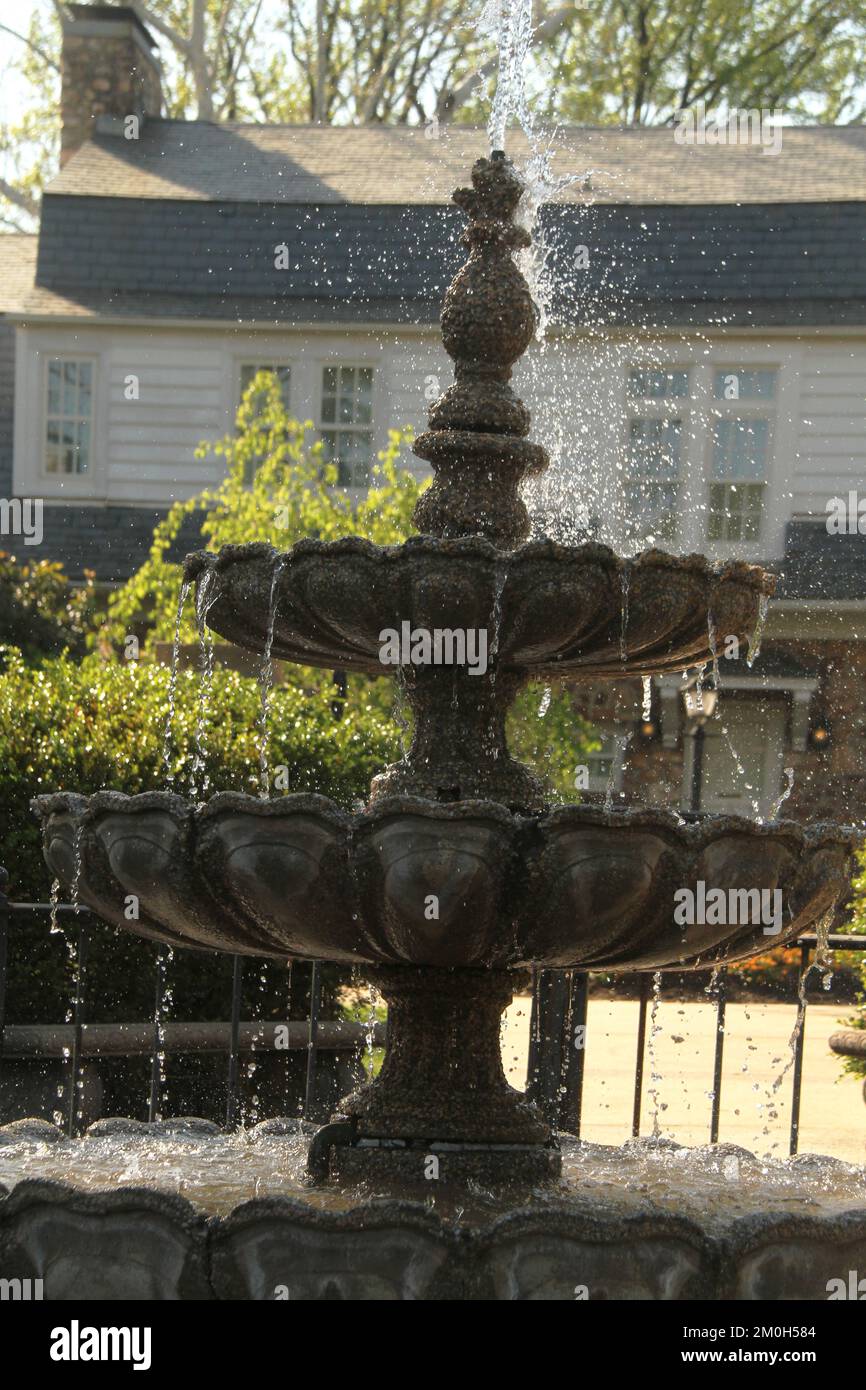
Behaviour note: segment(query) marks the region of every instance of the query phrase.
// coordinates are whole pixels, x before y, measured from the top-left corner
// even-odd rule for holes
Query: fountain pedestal
[[[338,1143],[331,1149],[330,1168],[333,1176],[351,1181],[386,1171],[407,1180],[475,1177],[478,1181],[534,1184],[560,1175],[560,1156],[553,1135],[537,1108],[507,1082],[501,1061],[500,1024],[502,1012],[510,1003],[521,976],[506,970],[444,970],[420,967],[382,967],[369,973],[388,1004],[388,1044],[380,1075],[344,1099],[334,1122],[348,1121],[351,1143]]]

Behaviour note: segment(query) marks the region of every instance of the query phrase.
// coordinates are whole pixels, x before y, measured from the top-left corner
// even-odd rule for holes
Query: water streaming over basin
[[[291,1121],[273,1121],[229,1135],[187,1133],[166,1124],[149,1133],[105,1135],[49,1142],[0,1134],[0,1184],[10,1189],[25,1179],[43,1179],[69,1184],[82,1191],[113,1191],[125,1187],[146,1187],[182,1195],[209,1213],[223,1215],[244,1201],[271,1196],[292,1197],[320,1210],[345,1211],[373,1196],[400,1196],[392,1182],[380,1193],[373,1182],[358,1187],[310,1186],[304,1172],[311,1128]],[[570,1198],[588,1199],[600,1213],[649,1211],[685,1215],[708,1229],[749,1213],[833,1214],[848,1211],[866,1212],[866,1168],[825,1156],[803,1154],[791,1159],[760,1158],[733,1144],[690,1148],[650,1137],[615,1146],[579,1142],[562,1134],[563,1172],[560,1184],[531,1193],[534,1204]],[[510,1210],[515,1202],[514,1191],[485,1192],[480,1186],[456,1192],[427,1183],[422,1194],[427,1206],[449,1216],[461,1210],[466,1218]],[[295,1132],[279,1134],[272,1131],[280,1123]],[[418,1187],[406,1187],[406,1195],[418,1199]]]

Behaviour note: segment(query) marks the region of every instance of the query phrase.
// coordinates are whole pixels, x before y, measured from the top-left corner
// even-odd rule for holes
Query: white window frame
[[[705,478],[702,547],[711,547],[714,554],[725,554],[741,550],[744,546],[750,550],[761,549],[768,528],[770,488],[776,451],[776,435],[780,386],[780,365],[738,360],[734,363],[714,360],[710,365],[705,465],[704,470]],[[710,539],[710,489],[717,480],[714,476],[714,443],[715,423],[724,419],[745,419],[766,420],[768,424],[765,470],[762,488],[759,532],[757,538],[725,539]],[[735,376],[744,371],[768,371],[774,374],[775,386],[773,394],[767,398],[741,398],[729,400],[715,396],[714,383],[717,375]]]
[[[234,387],[234,409],[235,415],[241,403],[244,388],[242,382],[244,368],[255,367],[257,371],[265,370],[272,371],[282,368],[287,368],[290,374],[289,389],[289,411],[295,414],[295,402],[297,371],[295,362],[291,359],[278,354],[271,354],[266,361],[257,354],[251,352],[235,356]]]
[[[626,361],[622,380],[623,418],[622,451],[623,465],[622,484],[622,501],[625,502],[625,488],[631,480],[628,476],[632,421],[636,419],[680,420],[680,470],[676,532],[672,537],[656,538],[655,544],[662,549],[670,548],[678,549],[682,546],[685,532],[685,500],[689,482],[690,440],[692,436],[692,415],[693,403],[692,384],[695,370],[694,366],[676,359],[666,362],[647,363],[638,356],[633,360]],[[630,392],[630,375],[634,371],[663,372],[669,374],[685,371],[687,389],[685,396],[639,396]],[[627,514],[623,504],[623,517]]]
[[[377,422],[378,384],[382,369],[381,361],[356,357],[333,355],[318,359],[315,404],[315,425],[317,436],[321,441],[323,432],[342,429],[348,432],[369,432],[371,440],[370,477],[366,485],[336,483],[342,490],[352,496],[364,496],[372,484],[374,471],[380,446]],[[322,408],[324,393],[324,372],[328,367],[338,371],[344,368],[359,370],[370,370],[372,374],[371,391],[371,418],[369,426],[341,425],[337,422],[324,422],[322,418]]]
[[[38,352],[39,423],[37,471],[39,490],[47,495],[62,496],[84,496],[91,497],[99,495],[99,464],[98,460],[100,425],[98,410],[100,357],[93,353],[58,349]],[[48,402],[50,364],[72,362],[91,365],[90,454],[87,469],[82,473],[50,472],[46,467],[47,434],[49,417]]]
[[[630,354],[624,362],[620,380],[620,396],[623,406],[622,459],[628,461],[629,419],[653,415],[682,419],[681,454],[680,524],[676,542],[660,541],[660,548],[674,548],[680,553],[700,552],[712,559],[769,560],[784,554],[785,523],[790,517],[790,509],[786,508],[784,466],[786,458],[792,466],[795,457],[799,415],[799,356],[786,344],[776,357],[765,345],[715,341],[704,358],[690,362],[683,362],[681,344],[665,359],[665,348],[654,347],[651,363],[639,353]],[[713,458],[713,422],[719,413],[715,407],[722,406],[724,414],[752,414],[769,419],[768,444],[761,530],[757,540],[709,540],[709,503]],[[776,387],[774,397],[764,400],[717,401],[712,390],[716,372],[732,374],[750,369],[775,371]],[[636,369],[665,371],[688,370],[689,394],[684,398],[642,398],[629,396],[629,372]]]

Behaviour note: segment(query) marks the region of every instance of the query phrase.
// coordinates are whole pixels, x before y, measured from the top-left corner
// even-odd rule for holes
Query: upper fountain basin
[[[746,647],[755,632],[762,603],[773,590],[775,579],[756,566],[734,561],[715,568],[702,556],[675,557],[655,549],[624,561],[607,547],[593,542],[570,548],[546,539],[504,553],[479,536],[449,541],[419,535],[400,546],[382,547],[356,537],[328,543],[304,539],[283,555],[265,544],[226,547],[217,554],[201,551],[187,557],[184,573],[195,583],[208,626],[230,641],[253,651],[265,651],[270,615],[274,615],[272,656],[295,662],[383,674],[380,634],[408,623],[412,630],[486,631],[490,664],[549,678],[570,673],[592,678],[677,671],[712,660],[713,631],[719,644],[733,635]]]
[[[168,944],[282,958],[296,956],[359,963],[463,967],[547,966],[621,970],[707,967],[753,955],[814,928],[847,889],[856,832],[830,826],[802,827],[792,822],[759,824],[737,817],[712,817],[687,825],[668,811],[607,811],[585,806],[565,806],[537,816],[520,816],[489,800],[443,805],[410,796],[392,797],[353,817],[320,795],[297,794],[270,801],[223,792],[201,807],[168,792],[123,795],[105,791],[89,798],[63,793],[37,798],[47,864],[69,891],[77,882],[81,901],[116,926]],[[763,894],[768,907],[780,893],[778,922],[735,911],[737,890]],[[695,922],[682,921],[682,892],[692,893]],[[722,913],[703,910],[715,889],[726,895]]]

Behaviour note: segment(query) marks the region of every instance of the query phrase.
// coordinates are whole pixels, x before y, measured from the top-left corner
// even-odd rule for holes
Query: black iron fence
[[[65,1058],[66,1076],[66,1128],[70,1137],[78,1133],[82,1068],[88,1057],[150,1057],[148,1119],[152,1121],[161,1113],[162,1061],[171,1052],[224,1054],[226,1070],[225,1128],[234,1129],[240,1117],[240,1056],[272,1048],[266,1034],[277,1028],[283,1029],[283,1047],[307,1050],[300,1113],[307,1119],[313,1115],[319,1061],[323,1052],[356,1051],[365,1045],[387,1046],[387,1024],[322,1019],[322,962],[311,963],[309,1011],[306,1020],[247,1022],[241,1020],[244,957],[231,956],[231,1003],[228,1021],[204,1023],[173,1022],[163,1018],[166,948],[154,946],[154,1012],[152,1021],[118,1024],[85,1022],[88,957],[101,932],[111,931],[85,907],[68,904],[10,902],[5,892],[6,874],[0,869],[0,1085],[4,1057]],[[580,971],[538,970],[533,979],[526,1091],[556,1128],[580,1137],[588,1032],[589,974]],[[58,1025],[15,1025],[6,1023],[9,936],[17,924],[41,916],[75,924],[74,984],[69,1023]],[[789,1151],[796,1154],[798,1147],[808,1000],[803,984],[819,942],[813,935],[798,939],[801,1022],[794,1043]],[[715,971],[716,1030],[711,1083],[710,1142],[718,1142],[721,1114],[727,992],[726,970]],[[653,988],[651,975],[641,976],[634,1076],[632,1135],[640,1135],[647,1050],[647,1027]],[[866,952],[866,936],[833,934],[826,944],[834,950]]]

